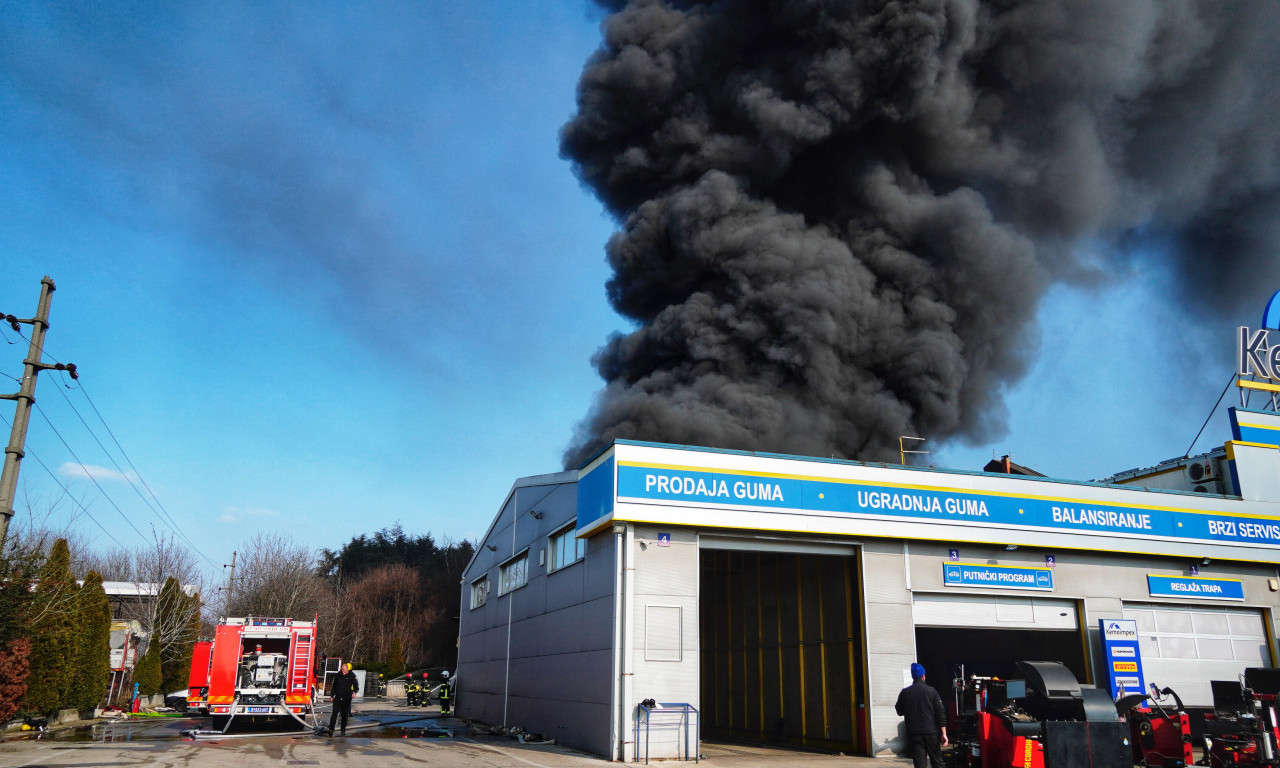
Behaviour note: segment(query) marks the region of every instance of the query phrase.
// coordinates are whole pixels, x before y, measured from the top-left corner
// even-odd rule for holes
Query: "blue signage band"
[[[1280,548],[1280,519],[1220,512],[1139,505],[1101,503],[1067,498],[1027,496],[920,486],[876,484],[857,481],[754,473],[734,473],[692,468],[617,463],[618,499],[671,501],[782,510],[838,513],[870,518],[894,518],[958,524],[996,525],[1054,532],[1135,537],[1215,543],[1238,543]]]
[[[1245,600],[1243,580],[1182,576],[1170,576],[1147,574],[1149,594],[1154,597],[1166,597],[1184,599],[1224,600],[1241,601]]]
[[[975,587],[1053,591],[1053,573],[1050,569],[1020,566],[1007,566],[971,563],[961,563],[948,561],[943,563],[943,582],[945,586]]]

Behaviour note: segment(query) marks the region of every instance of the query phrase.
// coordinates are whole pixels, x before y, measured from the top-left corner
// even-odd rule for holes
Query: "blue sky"
[[[131,547],[164,523],[122,479],[96,438],[113,447],[93,405],[165,509],[213,567],[257,531],[280,532],[309,547],[331,547],[399,521],[409,532],[458,539],[481,535],[515,477],[559,470],[561,455],[600,385],[589,359],[610,333],[627,327],[607,306],[603,246],[614,226],[557,154],[557,131],[574,110],[574,89],[583,64],[599,42],[600,13],[583,1],[283,5],[236,3],[0,3],[0,314],[33,315],[43,274],[57,281],[46,352],[80,368],[80,383],[42,373],[16,507],[21,516],[53,507],[65,486],[118,542]],[[1001,453],[1055,476],[1087,480],[1183,453],[1230,376],[1233,337],[1179,313],[1159,277],[1136,268],[1105,287],[1053,289],[1041,310],[1041,356],[1030,377],[1007,394],[1010,434],[991,446],[929,446],[937,466],[974,469]],[[0,388],[15,392],[27,343],[2,326]],[[1225,415],[1217,414],[1196,449],[1226,439]],[[102,548],[114,542],[81,513],[75,523]],[[1238,323],[1256,325],[1260,307],[1242,307]],[[6,435],[13,407],[0,403]],[[76,507],[63,500],[54,521]]]

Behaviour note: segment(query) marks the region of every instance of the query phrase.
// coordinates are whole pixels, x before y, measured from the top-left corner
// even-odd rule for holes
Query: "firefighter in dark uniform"
[[[419,706],[426,707],[430,705],[431,695],[431,686],[428,672],[422,672],[421,691],[419,698]]]
[[[407,706],[417,706],[419,697],[419,689],[417,681],[414,680],[413,673],[408,673],[406,677],[405,690],[406,690]]]
[[[354,695],[359,693],[360,689],[358,680],[352,671],[352,666],[349,662],[342,666],[340,673],[334,677],[331,690],[333,707],[329,726],[329,732],[332,736],[335,732],[335,726],[341,726],[337,733],[344,736]]]
[[[449,684],[449,673],[447,670],[442,673],[442,682],[439,689],[440,712],[441,716],[450,716],[452,707],[452,694]]]
[[[943,768],[944,763],[940,747],[948,745],[946,726],[946,712],[938,691],[925,682],[925,668],[918,663],[911,663],[910,668],[913,684],[900,692],[896,704],[896,712],[904,717],[909,753],[913,761],[914,768]]]

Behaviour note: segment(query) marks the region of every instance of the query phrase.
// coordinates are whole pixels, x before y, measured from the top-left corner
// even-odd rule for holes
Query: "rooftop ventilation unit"
[[[1218,475],[1216,464],[1211,460],[1197,460],[1186,465],[1186,470],[1187,476],[1193,485],[1217,479]]]

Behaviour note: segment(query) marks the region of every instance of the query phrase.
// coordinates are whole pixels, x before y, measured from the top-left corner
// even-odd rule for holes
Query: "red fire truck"
[[[233,719],[239,722],[256,723],[293,719],[306,724],[301,718],[312,712],[314,687],[314,657],[317,623],[285,618],[246,617],[228,619],[217,627],[208,662],[207,707],[215,728],[227,728]],[[195,671],[198,657],[193,656],[193,680],[196,676]]]

